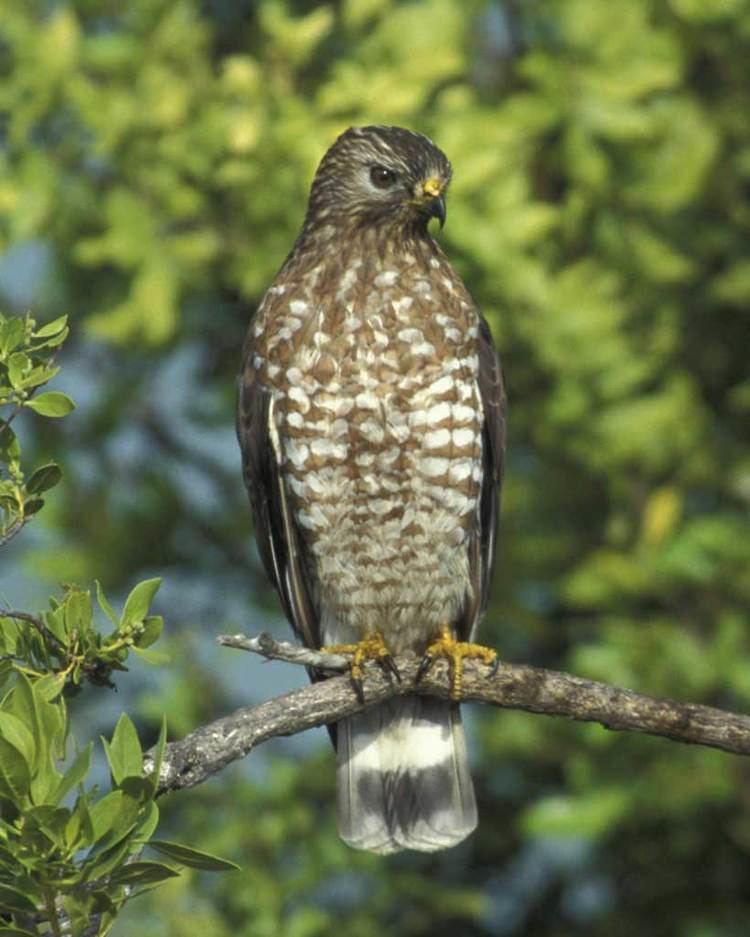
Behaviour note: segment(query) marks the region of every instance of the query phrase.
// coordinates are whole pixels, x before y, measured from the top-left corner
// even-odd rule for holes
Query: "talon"
[[[415,682],[419,683],[427,673],[434,663],[435,657],[431,654],[425,653],[421,660],[416,673]]]
[[[461,697],[463,678],[463,663],[465,659],[479,659],[491,668],[491,675],[497,672],[499,661],[496,651],[488,647],[470,642],[457,641],[451,631],[446,628],[441,631],[441,635],[427,647],[417,672],[417,682],[423,677],[437,657],[444,657],[448,662],[450,671],[451,687],[451,698],[457,702]]]
[[[401,683],[401,676],[395,661],[389,653],[380,658],[379,662],[384,672],[393,676],[397,682]]]
[[[400,674],[381,634],[375,633],[364,638],[356,644],[349,644],[326,646],[320,649],[326,652],[351,656],[350,678],[355,692],[361,704],[365,702],[363,686],[364,664],[369,660],[375,660],[386,674],[391,674],[400,682]]]
[[[352,672],[350,676],[352,686],[360,704],[364,704],[365,698],[361,676],[355,676],[352,668]]]

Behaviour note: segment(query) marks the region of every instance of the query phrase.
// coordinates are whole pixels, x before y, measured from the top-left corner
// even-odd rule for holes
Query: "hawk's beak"
[[[422,187],[423,195],[427,203],[426,205],[427,213],[429,218],[438,218],[441,229],[444,225],[446,217],[446,205],[443,193],[446,184],[439,178],[433,177],[425,181]]]
[[[435,197],[428,206],[428,211],[429,217],[438,218],[441,229],[443,228],[446,217],[446,205],[444,197],[442,196]]]

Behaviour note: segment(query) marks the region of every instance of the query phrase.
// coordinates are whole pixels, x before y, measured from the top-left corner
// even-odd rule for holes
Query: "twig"
[[[4,533],[0,535],[0,547],[4,546],[17,536],[31,517],[21,517],[14,520]]]
[[[466,661],[464,670],[462,700],[597,723],[613,730],[642,732],[692,744],[699,744],[742,755],[750,755],[750,717],[705,706],[652,697],[567,674],[526,666],[502,664],[494,676],[485,665]],[[160,778],[160,792],[170,791],[195,786],[271,737],[292,735],[306,729],[335,722],[393,696],[414,693],[450,699],[450,679],[445,663],[440,661],[416,684],[418,657],[404,654],[395,660],[402,680],[393,682],[377,665],[367,665],[363,686],[366,703],[360,703],[348,675],[334,676],[252,707],[244,707],[167,745]],[[340,669],[340,656],[305,651],[263,635],[255,639],[238,635],[219,639],[226,645],[245,648],[268,658],[284,660],[321,669]],[[147,755],[147,771],[154,765]]]
[[[344,672],[348,670],[351,662],[347,656],[307,648],[290,642],[278,641],[265,631],[256,637],[248,637],[242,634],[232,635],[220,635],[217,639],[218,643],[224,646],[245,650],[258,654],[269,660],[283,661],[330,672]]]
[[[47,627],[41,619],[29,613],[7,609],[0,609],[0,617],[5,617],[29,623],[36,629],[44,640],[55,645],[58,652],[67,654],[67,650],[65,646]]]

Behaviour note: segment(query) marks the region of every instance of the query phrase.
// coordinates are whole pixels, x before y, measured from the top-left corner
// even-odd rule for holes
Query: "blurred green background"
[[[234,381],[247,319],[294,240],[316,163],[338,133],[353,123],[397,123],[429,134],[452,159],[455,173],[443,243],[492,324],[505,368],[512,410],[498,575],[483,637],[508,660],[554,667],[650,693],[742,710],[750,707],[750,368],[750,3],[746,0],[413,0],[346,0],[325,4],[288,0],[77,0],[3,0],[0,18],[0,307],[44,320],[70,312],[73,331],[56,386],[77,398],[77,413],[59,425],[23,425],[25,449],[59,459],[65,483],[3,561],[1,592],[9,603],[34,610],[60,582],[99,579],[114,597],[150,574],[165,577],[158,610],[165,614],[174,664],[165,671],[139,669],[119,681],[119,694],[88,690],[77,705],[83,731],[110,730],[119,708],[130,709],[147,743],[165,710],[173,737],[220,713],[304,682],[304,674],[214,647],[213,635],[230,630],[287,632],[254,550],[233,431]],[[220,876],[188,874],[129,905],[114,931],[168,937],[298,937],[453,934],[744,937],[750,932],[750,769],[745,759],[529,714],[474,709],[469,720],[481,816],[480,832],[451,853],[385,859],[351,852],[335,837],[332,758],[323,732],[277,741],[197,790],[168,798],[162,835],[233,858],[244,871]]]

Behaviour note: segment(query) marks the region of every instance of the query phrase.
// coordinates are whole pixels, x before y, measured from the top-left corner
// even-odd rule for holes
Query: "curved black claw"
[[[494,677],[497,673],[499,669],[500,664],[500,660],[499,656],[496,656],[493,663],[490,666],[490,673],[489,675]]]
[[[401,683],[401,675],[393,657],[389,654],[378,657],[378,662],[386,675],[391,675],[395,678],[397,682]]]
[[[434,663],[435,661],[435,656],[426,653],[422,658],[417,670],[414,682],[419,683],[427,673]]]
[[[377,632],[364,637],[358,643],[327,646],[322,649],[330,653],[350,655],[351,661],[350,676],[353,688],[360,703],[364,703],[365,699],[363,686],[364,666],[368,661],[375,660],[386,675],[392,675],[400,682],[401,678],[395,662],[390,654],[381,634]]]
[[[351,673],[351,683],[358,700],[360,704],[364,704],[365,698],[362,678]]]

